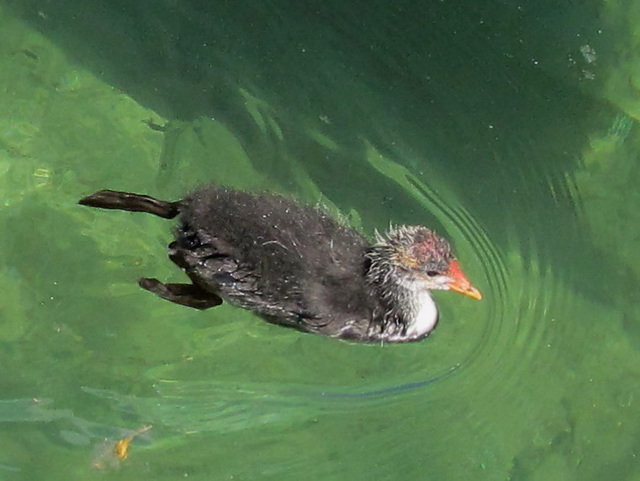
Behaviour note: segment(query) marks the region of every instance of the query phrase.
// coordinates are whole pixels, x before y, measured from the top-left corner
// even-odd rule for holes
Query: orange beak
[[[450,268],[447,274],[453,280],[447,284],[451,290],[460,293],[477,300],[482,300],[482,294],[474,287],[471,284],[465,275],[460,269],[458,261],[455,260],[450,263]]]

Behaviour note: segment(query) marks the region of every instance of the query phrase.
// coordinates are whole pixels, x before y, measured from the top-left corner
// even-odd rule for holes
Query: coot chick
[[[406,226],[392,228],[384,235],[376,234],[376,242],[371,244],[357,231],[330,217],[322,209],[301,205],[280,195],[251,193],[211,185],[176,202],[167,202],[143,195],[107,190],[97,192],[80,200],[80,204],[93,207],[150,213],[167,219],[180,218],[174,241],[169,244],[169,256],[190,278],[192,284],[168,284],[152,278],[140,278],[140,286],[166,300],[189,307],[204,309],[221,304],[222,300],[256,313],[269,322],[308,332],[363,342],[408,342],[421,340],[433,330],[438,320],[438,310],[429,290],[452,290],[480,300],[481,293],[471,285],[461,270],[448,242],[426,227]]]

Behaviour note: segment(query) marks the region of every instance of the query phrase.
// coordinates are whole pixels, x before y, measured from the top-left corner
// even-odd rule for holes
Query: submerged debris
[[[130,444],[135,438],[149,431],[153,427],[150,425],[146,425],[134,431],[130,431],[123,437],[115,441],[107,438],[96,449],[93,460],[91,464],[94,469],[118,468],[121,461],[124,461],[129,455]]]

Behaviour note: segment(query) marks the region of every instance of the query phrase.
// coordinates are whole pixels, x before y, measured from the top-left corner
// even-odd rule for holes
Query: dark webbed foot
[[[156,279],[148,278],[140,278],[138,282],[141,287],[151,292],[164,299],[177,304],[201,310],[207,309],[222,304],[222,299],[216,295],[206,291],[193,284],[165,284]]]
[[[181,202],[168,202],[156,199],[145,195],[109,190],[102,190],[81,199],[79,204],[98,208],[150,213],[168,219],[176,217],[179,213]]]

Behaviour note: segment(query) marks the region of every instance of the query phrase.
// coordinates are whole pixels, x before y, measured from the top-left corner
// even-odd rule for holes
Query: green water
[[[477,2],[469,9],[452,2],[206,2],[184,1],[124,2],[4,0],[0,10],[0,479],[443,480],[640,480],[640,313],[638,306],[639,168],[638,31],[640,3],[632,1],[557,6],[555,2]],[[310,203],[322,203],[368,234],[394,223],[426,224],[451,238],[466,274],[485,295],[480,303],[449,293],[437,293],[442,322],[425,342],[365,347],[275,327],[228,305],[200,313],[162,301],[136,287],[141,275],[179,282],[184,278],[165,256],[173,224],[142,214],[96,211],[76,206],[77,199],[100,188],[130,190],[173,200],[209,180],[245,189],[283,191]],[[133,438],[128,459],[118,460],[112,453],[115,443],[151,426]]]

